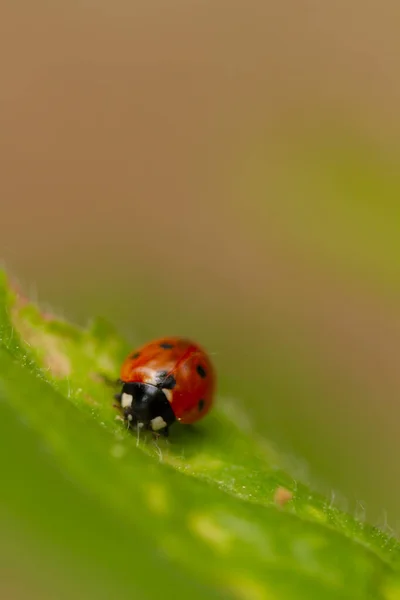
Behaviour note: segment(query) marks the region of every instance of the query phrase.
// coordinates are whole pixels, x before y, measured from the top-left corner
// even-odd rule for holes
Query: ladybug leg
[[[140,435],[140,431],[143,427],[143,423],[138,423],[140,422],[136,423],[136,431],[137,435],[136,444],[137,448],[139,445]]]
[[[119,394],[114,394],[113,399],[114,397],[115,402],[113,404],[113,408],[115,408],[121,410],[122,407],[121,402],[122,397],[122,393],[117,393]]]
[[[162,436],[166,438],[168,438],[169,434],[169,428],[167,425],[166,427],[162,429],[157,432],[152,432],[154,433],[156,438],[158,439],[158,437]]]
[[[160,432],[163,437],[168,438],[169,436],[169,427],[167,426],[162,430],[160,431],[162,432]]]

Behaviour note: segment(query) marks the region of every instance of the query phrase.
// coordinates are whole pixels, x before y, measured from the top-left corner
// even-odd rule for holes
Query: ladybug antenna
[[[140,432],[141,428],[143,427],[143,423],[138,422],[136,426],[137,430],[137,437],[136,444],[137,448],[139,446]]]

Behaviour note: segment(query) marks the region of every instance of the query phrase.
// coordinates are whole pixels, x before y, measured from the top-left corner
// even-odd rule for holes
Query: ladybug
[[[168,437],[170,425],[177,421],[184,424],[194,423],[206,415],[212,406],[215,386],[215,372],[209,358],[202,348],[192,341],[177,337],[167,337],[153,341],[130,353],[122,364],[120,378],[122,385],[121,393],[116,396],[124,415],[124,419],[132,426],[142,427]]]

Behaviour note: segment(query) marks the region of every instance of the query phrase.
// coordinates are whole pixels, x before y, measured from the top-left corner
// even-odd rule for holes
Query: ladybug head
[[[124,383],[121,395],[121,405],[124,410],[124,417],[133,425],[141,425],[154,431],[164,430],[175,421],[175,416],[170,403],[162,390],[153,385],[149,384],[133,382],[134,383]]]

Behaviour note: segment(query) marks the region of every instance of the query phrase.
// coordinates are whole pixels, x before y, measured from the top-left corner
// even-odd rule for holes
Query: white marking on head
[[[153,431],[157,431],[167,426],[167,424],[160,415],[151,420],[151,426]]]
[[[147,373],[144,379],[145,383],[153,385],[155,385],[158,383],[158,379],[157,372],[153,370],[149,370],[148,375]]]
[[[171,404],[172,401],[172,396],[173,398],[172,390],[168,389],[162,389],[162,391],[165,395],[167,399]]]
[[[133,400],[133,396],[129,394],[125,393],[123,393],[121,397],[121,404],[123,408],[131,407]]]

